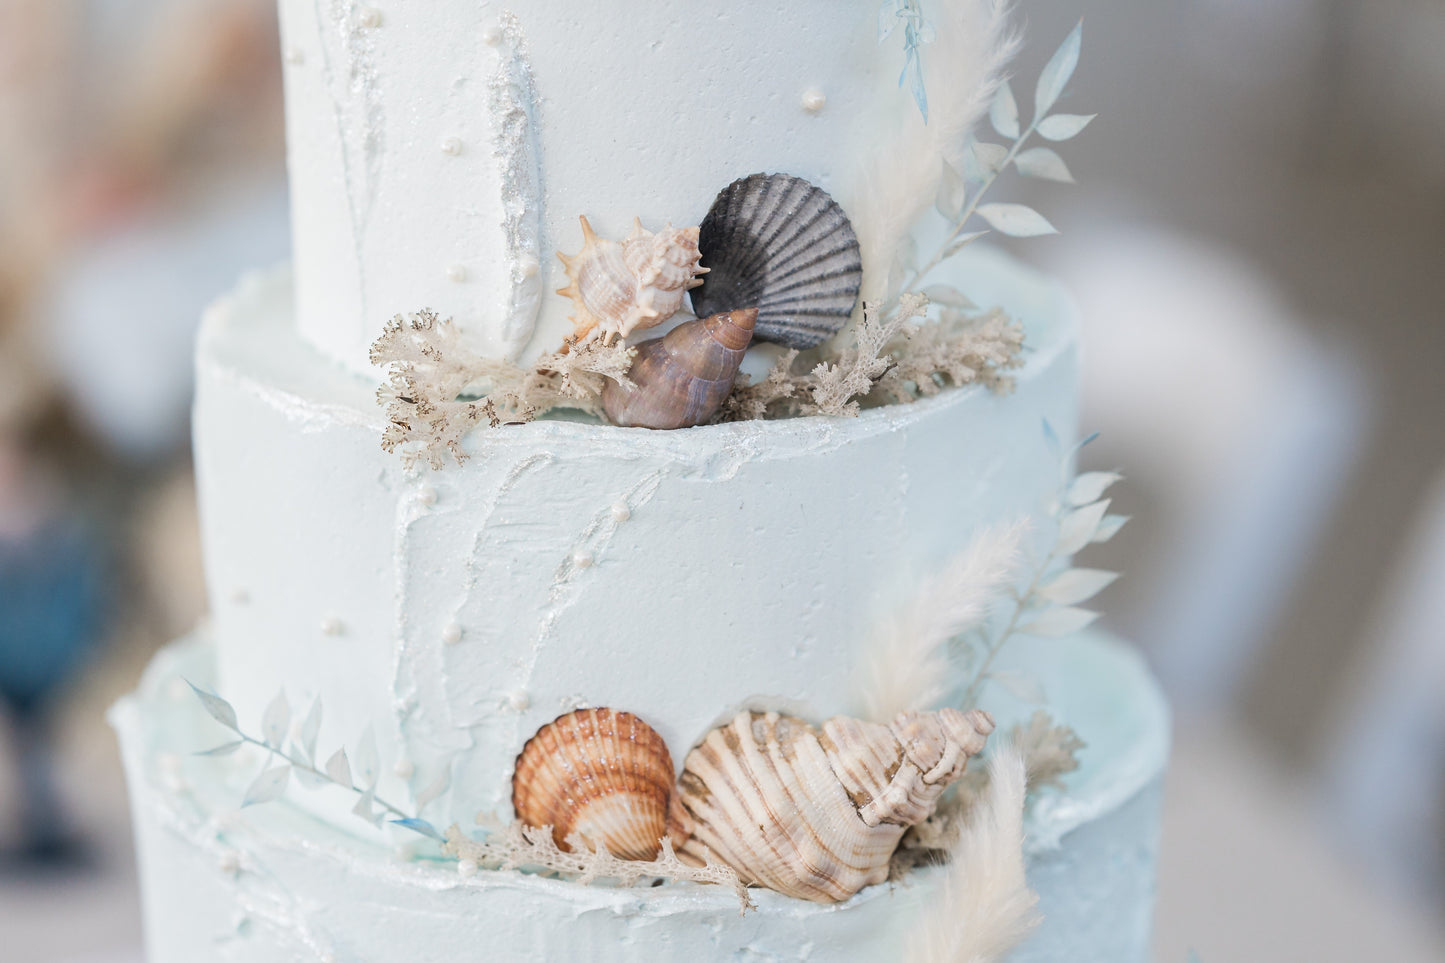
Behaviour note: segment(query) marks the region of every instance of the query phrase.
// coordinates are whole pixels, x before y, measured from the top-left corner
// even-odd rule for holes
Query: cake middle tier
[[[449,771],[451,790],[423,813],[438,824],[469,820],[480,809],[506,813],[513,762],[522,744],[544,723],[579,705],[606,706],[636,713],[662,733],[677,760],[719,719],[746,704],[785,708],[811,718],[858,712],[856,658],[882,621],[985,526],[1039,513],[1058,490],[1061,469],[1042,428],[1046,420],[1064,440],[1075,432],[1075,319],[1058,289],[996,254],[981,253],[951,279],[982,303],[1000,304],[1026,325],[1026,362],[1010,395],[977,388],[948,390],[922,402],[870,410],[855,419],[804,418],[657,432],[558,419],[473,432],[465,465],[409,470],[379,447],[384,420],[369,381],[327,363],[297,335],[286,272],[251,278],[209,314],[201,336],[195,442],[207,570],[218,653],[219,691],[253,723],[280,689],[300,715],[318,696],[326,706],[322,744],[355,746],[370,726],[388,763],[380,792],[393,800],[420,791]]]

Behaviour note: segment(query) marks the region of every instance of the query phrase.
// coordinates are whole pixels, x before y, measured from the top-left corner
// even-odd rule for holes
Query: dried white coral
[[[482,403],[457,399],[477,377],[478,369],[489,364],[463,347],[452,323],[439,321],[433,312],[424,310],[404,319],[399,315],[386,324],[382,334],[370,348],[371,363],[389,366],[388,380],[378,389],[378,401],[385,409],[388,422],[381,444],[388,453],[400,450],[409,465],[422,458],[437,469],[448,452],[460,463],[467,458],[461,447],[461,437],[488,415]]]
[[[945,310],[937,323],[909,326],[887,350],[896,363],[878,380],[875,393],[888,402],[904,403],[935,394],[947,385],[962,386],[978,382],[999,393],[1012,391],[1012,380],[1004,373],[1020,366],[1024,329],[999,309],[994,309],[974,319],[958,311]]]
[[[900,301],[899,308],[881,319],[866,305],[854,332],[855,342],[853,346],[842,351],[836,363],[820,362],[809,375],[810,381],[805,387],[812,401],[801,406],[802,413],[841,416],[855,416],[859,409],[858,399],[871,393],[876,384],[894,366],[894,361],[885,351],[886,346],[917,319],[926,315],[929,300],[921,295],[905,295]]]
[[[386,452],[399,452],[409,468],[421,461],[440,469],[449,457],[459,463],[467,459],[461,439],[477,425],[501,426],[529,421],[551,409],[565,407],[601,416],[601,394],[609,379],[628,388],[636,349],[593,339],[538,358],[530,367],[474,354],[464,343],[454,324],[426,310],[390,321],[371,349],[371,363],[388,368],[388,379],[377,392],[388,421],[381,443]],[[940,320],[921,323],[930,305],[925,295],[904,295],[897,309],[883,317],[867,305],[852,335],[853,343],[831,359],[818,360],[808,372],[792,371],[801,353],[792,349],[781,354],[769,374],[755,385],[740,375],[716,420],[730,421],[815,415],[855,416],[863,405],[904,402],[935,393],[947,384],[983,383],[996,391],[1009,391],[1012,383],[1003,373],[1018,365],[1023,331],[997,310],[975,320],[947,309]]]
[[[1087,745],[1070,726],[1055,724],[1047,712],[1040,710],[1035,712],[1027,723],[1014,726],[1009,733],[1008,740],[1019,749],[1026,763],[1028,789],[1031,793],[1046,787],[1063,789],[1062,776],[1079,768],[1078,755]]]
[[[685,864],[677,858],[670,839],[663,837],[661,854],[653,861],[620,860],[601,846],[591,849],[583,838],[575,834],[566,841],[572,852],[562,851],[555,843],[551,827],[529,827],[514,821],[505,828],[491,832],[482,839],[471,839],[455,824],[446,831],[443,852],[447,855],[474,862],[479,867],[498,870],[539,869],[557,873],[583,884],[605,878],[627,887],[645,879],[665,879],[723,886],[731,889],[738,899],[740,915],[754,906],[746,887],[732,869],[709,858],[705,865],[696,867]]]
[[[890,877],[896,879],[918,866],[946,862],[948,852],[954,850],[973,810],[989,790],[993,767],[969,769],[928,820],[915,825],[904,837],[892,860]],[[1029,799],[1045,788],[1062,788],[1062,776],[1079,768],[1078,753],[1087,745],[1070,726],[1056,724],[1046,711],[1039,710],[1025,723],[1012,726],[1000,744],[1023,759]]]
[[[1001,394],[1012,390],[1012,380],[1004,373],[1020,366],[1024,330],[997,308],[975,318],[953,309],[945,309],[938,320],[924,320],[930,304],[924,295],[906,294],[893,312],[883,316],[867,304],[853,332],[853,344],[840,352],[834,360],[821,360],[805,373],[792,370],[799,353],[793,350],[780,356],[766,377],[755,384],[741,375],[719,418],[726,421],[813,415],[854,417],[865,404],[907,403],[936,393],[946,386],[980,383]]]
[[[389,367],[388,381],[378,390],[378,401],[385,408],[388,424],[382,439],[383,450],[400,452],[408,467],[424,459],[433,469],[442,467],[448,454],[460,464],[468,458],[460,442],[466,433],[484,421],[494,427],[528,421],[553,407],[571,407],[594,413],[600,411],[600,393],[607,377],[626,383],[635,351],[622,345],[585,344],[564,353],[546,354],[528,369],[507,361],[480,357],[465,347],[453,322],[439,320],[434,312],[424,310],[404,318],[399,315],[389,322],[369,353],[372,363]],[[485,397],[469,392],[480,387]]]

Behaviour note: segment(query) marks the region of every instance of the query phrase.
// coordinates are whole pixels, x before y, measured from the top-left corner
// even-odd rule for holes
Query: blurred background
[[[1007,184],[1065,230],[1020,251],[1070,282],[1086,312],[1086,426],[1103,434],[1084,454],[1085,467],[1125,470],[1115,505],[1136,521],[1088,562],[1127,573],[1103,600],[1108,622],[1140,643],[1172,695],[1179,717],[1166,808],[1156,945],[1158,960],[1445,961],[1445,56],[1445,3],[1417,0],[1020,0],[1029,42],[1018,72],[1031,79],[1082,12],[1085,18],[1084,60],[1063,108],[1102,116],[1062,151],[1084,188]],[[139,912],[122,774],[104,713],[159,645],[188,629],[204,613],[187,424],[194,334],[203,308],[246,268],[284,260],[288,252],[280,74],[273,0],[0,0],[0,933],[7,962],[140,963]]]

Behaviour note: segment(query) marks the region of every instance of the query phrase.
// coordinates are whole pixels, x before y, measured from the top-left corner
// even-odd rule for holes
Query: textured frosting
[[[329,961],[384,963],[401,960],[574,960],[620,961],[783,960],[869,961],[902,959],[906,934],[934,892],[937,876],[925,870],[898,884],[871,887],[844,905],[822,906],[759,891],[758,910],[740,918],[731,893],[686,883],[637,890],[587,886],[508,871],[461,876],[454,864],[418,857],[411,834],[393,827],[385,844],[363,841],[283,801],[236,810],[246,784],[261,764],[260,756],[195,757],[224,738],[181,679],[210,682],[212,647],[204,634],[159,655],[138,692],[114,709],[133,795],[150,963]],[[1161,779],[1168,743],[1168,714],[1156,686],[1133,651],[1102,635],[1033,646],[1021,655],[1049,691],[1053,709],[1088,741],[1080,770],[1066,777],[1067,792],[1042,796],[1027,822],[1029,884],[1039,893],[1044,923],[1009,959],[1014,963],[1077,960],[1141,963],[1147,958]],[[344,813],[351,801],[338,790],[320,790],[320,805]],[[994,707],[1005,724],[1028,715],[1029,708],[1002,703]]]
[[[322,363],[295,334],[285,276],[253,277],[207,317],[200,340],[195,444],[205,555],[223,693],[253,720],[281,688],[297,706],[323,699],[331,741],[353,745],[369,725],[388,756],[411,762],[409,787],[389,776],[382,794],[404,799],[450,769],[452,790],[427,810],[436,822],[470,818],[477,808],[506,809],[512,763],[526,738],[557,715],[586,703],[634,712],[660,731],[679,759],[716,720],[752,700],[815,718],[856,711],[855,656],[875,625],[983,525],[1038,512],[1055,492],[1059,469],[1040,428],[1046,418],[1066,438],[1075,431],[1075,319],[1058,289],[999,255],[982,252],[955,280],[987,303],[1001,302],[1027,325],[1030,349],[1013,394],[999,397],[981,388],[952,390],[916,404],[872,410],[855,419],[808,418],[657,432],[558,420],[472,433],[467,464],[408,472],[378,445],[384,419],[369,382]]]
[[[581,247],[577,216],[586,214],[603,236],[621,237],[639,216],[648,228],[699,223],[717,192],[741,175],[780,170],[807,178],[846,203],[865,148],[876,138],[879,111],[903,109],[908,100],[895,87],[901,48],[877,44],[876,2],[781,4],[756,0],[672,0],[642,26],[636,0],[527,0],[451,2],[400,0],[372,5],[347,0],[281,0],[295,253],[302,334],[325,354],[369,374],[365,349],[391,315],[428,306],[456,319],[478,349],[492,355],[519,353],[536,331],[532,350],[552,349],[568,331],[569,302],[551,293],[566,282],[553,252]]]

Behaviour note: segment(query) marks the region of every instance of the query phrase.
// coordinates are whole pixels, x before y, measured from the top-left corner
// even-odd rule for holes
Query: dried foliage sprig
[[[1016,747],[1009,747],[994,754],[989,766],[988,790],[973,804],[949,851],[949,868],[942,887],[909,937],[905,959],[913,963],[987,963],[1002,959],[1041,920],[1036,910],[1038,896],[1027,885],[1023,849],[1023,819],[1026,784],[1026,762]]]
[[[985,618],[1001,587],[1013,578],[1019,559],[1019,547],[1028,526],[1024,522],[986,528],[937,575],[924,581],[901,610],[884,622],[859,661],[859,683],[866,717],[882,723],[893,719],[898,713],[932,708],[947,694],[949,642],[965,631],[974,628]]]
[[[1007,146],[974,139],[959,164],[945,165],[937,192],[936,210],[951,224],[944,240],[921,266],[910,264],[911,278],[902,288],[903,293],[919,290],[933,270],[987,232],[972,229],[975,215],[991,229],[1013,237],[1030,237],[1058,233],[1052,224],[1034,209],[1019,203],[981,203],[1002,173],[1011,167],[1021,176],[1071,184],[1074,178],[1059,153],[1048,147],[1024,148],[1035,133],[1053,142],[1067,141],[1081,132],[1096,115],[1050,114],[1078,65],[1082,36],[1082,20],[1071,32],[1046,65],[1036,85],[1033,120],[1022,128],[1017,100],[1008,81],[998,85],[988,112],[994,131],[1011,142]]]
[[[467,836],[455,824],[446,831],[443,854],[470,861],[480,868],[507,870],[530,868],[551,871],[583,884],[605,878],[627,887],[645,879],[665,879],[723,886],[732,889],[738,899],[740,915],[755,907],[746,887],[730,866],[710,860],[701,867],[687,865],[677,857],[670,840],[663,837],[661,854],[653,861],[635,861],[619,859],[599,844],[594,849],[580,836],[575,834],[566,840],[571,852],[561,850],[555,843],[551,827],[530,827],[515,822],[478,840]]]
[[[883,0],[879,12],[879,44],[885,43],[899,25],[903,26],[905,63],[899,78],[899,87],[907,83],[924,123],[928,121],[928,101],[922,64],[921,47],[937,40],[937,31],[931,22],[923,16],[917,0]]]
[[[283,691],[272,700],[262,718],[262,738],[252,736],[241,730],[235,710],[224,698],[189,683],[210,717],[232,732],[237,738],[200,754],[211,757],[230,755],[248,744],[268,753],[261,772],[255,777],[243,797],[242,808],[276,800],[286,792],[293,771],[304,788],[313,789],[332,784],[357,795],[357,801],[351,812],[375,827],[385,820],[439,841],[444,837],[418,814],[450,787],[450,769],[445,767],[435,781],[415,797],[417,815],[410,815],[374,792],[379,778],[379,757],[374,733],[368,728],[359,739],[351,756],[341,747],[321,765],[315,750],[322,719],[322,705],[318,698],[294,734],[288,735],[291,725],[291,709]]]
[[[389,367],[388,379],[378,391],[378,401],[385,407],[388,423],[381,440],[384,451],[399,452],[409,466],[424,459],[432,468],[441,468],[448,456],[460,464],[467,458],[460,441],[469,430],[484,422],[494,427],[525,422],[555,407],[570,407],[596,414],[600,409],[600,395],[608,377],[630,387],[628,373],[636,351],[621,344],[607,345],[597,341],[574,346],[569,351],[543,355],[528,369],[504,360],[484,358],[467,349],[453,323],[440,320],[432,311],[422,311],[407,317],[395,316],[370,350],[371,363]],[[468,396],[469,390],[480,385],[486,397]]]
[[[982,631],[965,634],[958,643],[974,668],[960,703],[966,707],[976,706],[985,684],[995,681],[1026,702],[1040,704],[1047,700],[1036,682],[1021,673],[992,669],[993,663],[1007,642],[1017,634],[1056,638],[1074,634],[1093,622],[1098,614],[1081,606],[1119,578],[1116,572],[1071,566],[1072,557],[1089,545],[1107,542],[1128,522],[1127,516],[1109,514],[1110,500],[1105,497],[1108,489],[1123,477],[1113,472],[1089,472],[1071,478],[1070,471],[1075,453],[1095,438],[1093,434],[1065,453],[1052,427],[1045,421],[1045,438],[1060,463],[1060,490],[1047,514],[1055,529],[1055,540],[1044,556],[1033,565],[1027,586],[1017,595],[1008,621],[994,634]]]
[[[879,139],[879,148],[863,168],[850,215],[863,248],[864,300],[890,306],[914,254],[911,234],[918,220],[935,201],[941,176],[947,165],[960,166],[972,132],[988,108],[1019,45],[1018,33],[1011,28],[1008,0],[947,0],[934,4],[926,20],[914,2],[885,0],[880,13],[880,40],[900,24],[904,26],[905,56],[903,75],[909,82],[919,111],[899,111],[897,128]],[[928,43],[926,59],[920,48]]]

